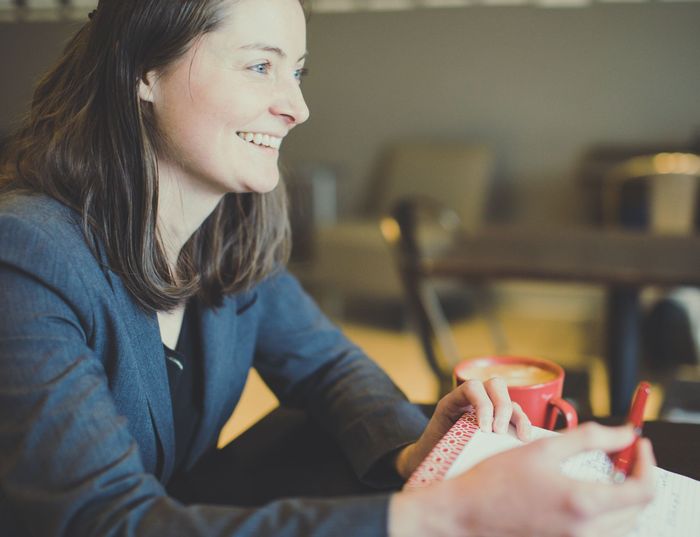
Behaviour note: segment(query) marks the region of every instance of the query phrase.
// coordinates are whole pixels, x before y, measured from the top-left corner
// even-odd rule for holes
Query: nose
[[[271,108],[273,114],[283,117],[290,129],[291,128],[304,122],[309,118],[310,113],[302,93],[300,85],[296,79],[292,79],[281,84],[279,90]]]

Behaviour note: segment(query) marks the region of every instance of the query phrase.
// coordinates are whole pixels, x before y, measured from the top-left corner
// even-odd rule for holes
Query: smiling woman
[[[0,534],[24,537],[268,536],[479,535],[572,535],[565,522],[579,523],[588,534],[617,535],[648,499],[649,447],[641,443],[635,477],[616,489],[620,502],[610,500],[608,488],[589,492],[605,502],[574,501],[590,490],[567,485],[557,476],[556,443],[528,450],[526,469],[552,467],[542,483],[538,473],[520,471],[519,457],[504,457],[451,483],[417,493],[395,492],[469,405],[475,407],[482,430],[503,433],[511,422],[523,440],[530,433],[529,419],[510,399],[502,379],[466,382],[440,401],[430,422],[359,348],[325,317],[284,267],[289,243],[285,195],[278,168],[278,152],[286,135],[309,116],[299,85],[306,55],[305,16],[299,0],[101,0],[96,11],[70,42],[58,64],[38,83],[28,119],[12,140],[0,173],[0,436]],[[334,441],[322,451],[332,452],[345,475],[352,468],[351,489],[376,493],[336,499],[336,474],[308,477],[319,480],[315,498],[289,499],[290,488],[282,487],[266,496],[275,500],[254,510],[231,505],[232,494],[211,495],[213,489],[247,491],[250,485],[231,472],[233,451],[215,449],[219,432],[235,407],[253,366],[285,406],[301,408]],[[620,448],[632,434],[590,431],[560,442],[561,453],[592,447]],[[511,515],[506,525],[492,510],[506,505]],[[539,506],[538,488],[548,491],[551,502]],[[290,492],[310,490],[294,482]]]
[[[277,159],[286,135],[310,116],[300,88],[306,55],[306,22],[299,0],[104,0],[69,44],[57,65],[38,83],[26,124],[14,135],[0,174],[0,310],[0,344],[0,534],[22,536],[169,535],[302,535],[310,526],[316,535],[365,535],[385,532],[388,494],[345,500],[280,500],[257,510],[203,506],[191,489],[172,492],[195,476],[193,468],[215,456],[218,433],[238,402],[250,368],[255,367],[284,405],[302,407],[336,437],[364,482],[384,485],[401,481],[386,456],[419,437],[426,421],[386,376],[323,315],[284,268],[289,245],[286,199]],[[366,437],[382,439],[367,447]],[[227,463],[215,472],[225,476]]]
[[[172,207],[170,194],[200,201],[201,214],[209,214],[222,195],[231,192],[270,192],[277,184],[279,177],[277,158],[279,145],[292,128],[306,120],[310,116],[299,86],[305,53],[306,35],[304,13],[297,1],[275,2],[262,0],[258,2],[235,2],[225,10],[224,22],[214,31],[199,38],[189,50],[164,72],[149,71],[139,85],[139,94],[142,100],[152,103],[157,131],[168,133],[167,143],[158,162],[163,205]]]
[[[240,136],[270,135],[280,139],[309,116],[299,85],[305,53],[305,18],[300,1],[223,1],[147,2],[131,0],[123,2],[102,1],[91,19],[76,35],[55,67],[38,84],[29,118],[8,149],[13,169],[7,167],[0,182],[17,181],[49,195],[80,212],[85,233],[98,235],[112,266],[135,297],[148,310],[170,311],[196,293],[208,304],[218,304],[223,293],[244,289],[285,261],[290,250],[284,187],[264,196],[259,194],[273,190],[279,179],[277,152],[245,143]],[[250,193],[238,197],[227,193]]]

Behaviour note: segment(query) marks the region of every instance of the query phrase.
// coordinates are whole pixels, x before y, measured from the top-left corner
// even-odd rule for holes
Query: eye
[[[257,73],[262,74],[268,74],[271,68],[271,66],[270,62],[262,62],[264,63],[257,64],[250,67],[248,69]]]
[[[300,83],[303,78],[304,77],[308,75],[309,71],[307,68],[301,68],[294,71],[294,76]]]

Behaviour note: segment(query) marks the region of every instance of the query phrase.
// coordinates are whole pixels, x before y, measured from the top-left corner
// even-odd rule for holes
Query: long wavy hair
[[[70,41],[55,66],[37,84],[28,116],[9,142],[0,176],[2,190],[21,188],[46,194],[81,213],[84,232],[92,248],[97,250],[97,238],[104,246],[111,269],[120,275],[128,289],[146,310],[167,312],[196,294],[206,305],[219,306],[224,295],[248,288],[285,263],[291,249],[286,196],[283,183],[270,193],[227,194],[182,249],[175,272],[170,270],[157,225],[158,185],[156,155],[165,137],[157,130],[151,105],[138,99],[138,83],[148,71],[162,71],[186,52],[197,38],[216,29],[223,19],[223,0],[100,0],[97,10]]]

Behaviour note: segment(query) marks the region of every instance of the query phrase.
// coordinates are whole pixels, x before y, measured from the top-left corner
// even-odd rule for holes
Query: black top
[[[188,305],[185,310],[181,329],[175,351],[164,345],[166,361],[173,412],[176,453],[174,471],[185,470],[182,466],[189,452],[198,427],[202,412],[202,396],[203,374],[198,344],[198,330],[194,308]]]

